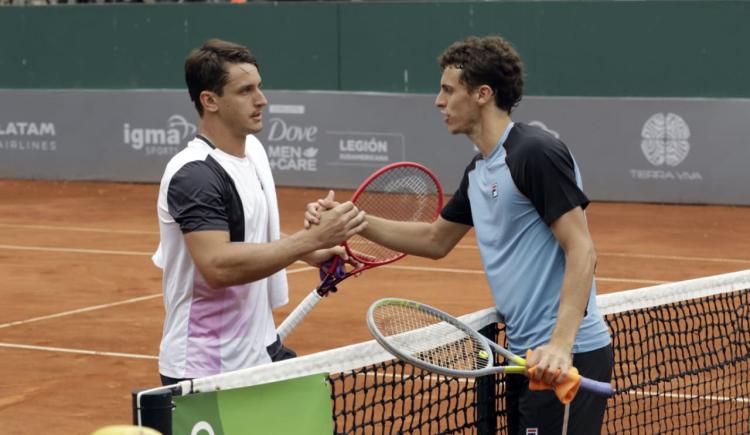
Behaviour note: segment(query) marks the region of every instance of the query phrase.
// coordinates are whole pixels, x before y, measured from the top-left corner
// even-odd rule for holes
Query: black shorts
[[[277,335],[276,341],[267,347],[266,349],[273,363],[274,362],[294,358],[297,356],[295,352],[289,348],[285,347]],[[162,385],[172,385],[185,380],[192,380],[189,378],[183,378],[181,379],[168,377],[160,374]]]
[[[527,377],[511,375],[506,377],[506,407],[508,415],[508,433],[512,435],[525,435],[529,434],[542,435],[553,434],[557,435],[562,433],[565,414],[565,407],[551,390],[537,391],[529,391]],[[608,399],[580,389],[569,406],[567,434],[600,434]],[[589,352],[573,354],[573,364],[582,376],[599,381],[610,382],[613,365],[613,347],[609,346]]]

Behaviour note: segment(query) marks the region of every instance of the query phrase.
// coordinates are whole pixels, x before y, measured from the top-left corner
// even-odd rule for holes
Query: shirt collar
[[[505,155],[505,149],[503,145],[507,139],[511,130],[515,124],[512,120],[507,126],[500,138],[496,146],[491,153],[486,159],[488,161],[493,159],[499,156]]]

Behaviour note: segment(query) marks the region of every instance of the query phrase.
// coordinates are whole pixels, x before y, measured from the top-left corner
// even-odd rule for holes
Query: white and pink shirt
[[[162,375],[174,378],[197,378],[272,362],[265,348],[276,340],[276,330],[271,309],[289,302],[285,270],[256,282],[218,289],[210,289],[194,264],[182,235],[194,231],[217,230],[228,231],[232,243],[266,243],[279,238],[279,220],[273,180],[264,148],[254,136],[248,136],[245,157],[240,158],[221,151],[205,138],[199,135],[169,161],[161,182],[157,205],[160,230],[160,246],[153,258],[155,264],[163,269],[163,294],[166,313],[159,357],[159,370]]]

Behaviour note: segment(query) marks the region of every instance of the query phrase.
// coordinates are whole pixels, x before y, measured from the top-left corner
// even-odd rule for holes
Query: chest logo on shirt
[[[492,198],[497,198],[499,193],[498,190],[498,185],[497,183],[493,183],[490,188],[490,194]]]

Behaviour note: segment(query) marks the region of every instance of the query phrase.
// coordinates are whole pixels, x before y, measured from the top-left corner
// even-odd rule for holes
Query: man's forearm
[[[593,247],[584,246],[566,254],[566,268],[560,292],[560,302],[556,325],[552,335],[551,342],[572,349],[582,319],[590,296],[596,259]]]
[[[386,247],[395,251],[402,252],[407,254],[431,258],[440,258],[445,255],[439,244],[434,239],[431,224],[422,222],[407,222],[391,221],[367,215],[368,226],[360,235],[378,244]]]
[[[301,231],[273,242],[257,244],[251,243],[233,243],[226,241],[219,243],[204,238],[208,234],[196,235],[201,238],[187,236],[188,244],[192,257],[201,259],[195,262],[210,287],[218,288],[248,283],[265,278],[281,270],[301,257],[317,248],[315,241],[310,234]]]

